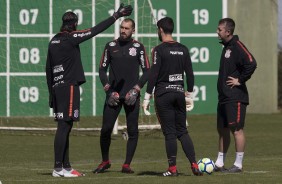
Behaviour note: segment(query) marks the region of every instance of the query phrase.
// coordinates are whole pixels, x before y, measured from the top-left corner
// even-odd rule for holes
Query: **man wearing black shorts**
[[[77,15],[72,12],[67,12],[63,15],[62,20],[61,32],[55,35],[51,40],[49,44],[46,66],[46,75],[49,94],[49,107],[53,108],[55,120],[57,121],[57,129],[54,142],[55,161],[52,176],[55,177],[75,177],[82,176],[82,174],[72,168],[69,159],[69,135],[73,125],[73,121],[79,121],[80,109],[80,97],[79,86],[86,82],[83,68],[81,60],[79,44],[91,38],[110,27],[119,17],[131,15],[132,7],[121,4],[120,8],[112,16],[91,28],[79,31],[76,31],[78,20]]]
[[[135,31],[135,22],[131,19],[128,18],[123,20],[120,26],[120,37],[106,44],[100,63],[99,74],[100,79],[106,93],[106,96],[103,113],[103,120],[100,138],[100,142],[102,157],[102,161],[99,165],[93,172],[96,173],[101,173],[112,166],[109,157],[109,150],[111,142],[111,134],[116,120],[123,106],[125,111],[128,137],[126,152],[126,158],[122,166],[122,172],[129,174],[135,172],[129,167],[133,157],[137,146],[138,136],[138,124],[140,100],[140,90],[147,81],[147,75],[149,68],[149,63],[144,46],[139,42],[133,39],[132,40],[132,35]],[[140,66],[142,70],[143,74],[140,78],[139,76]],[[109,67],[109,78],[106,74]]]
[[[152,65],[148,80],[147,88],[142,106],[146,115],[151,113],[148,112],[148,106],[154,86],[155,88],[154,96],[156,113],[160,122],[163,133],[165,137],[165,145],[169,167],[167,171],[163,173],[163,176],[177,176],[178,172],[176,167],[177,145],[177,139],[180,141],[186,156],[190,163],[193,174],[198,176],[202,175],[198,168],[196,161],[194,147],[192,140],[188,133],[186,126],[186,111],[191,111],[194,105],[192,100],[194,83],[194,76],[189,51],[187,47],[173,40],[172,34],[174,27],[173,19],[166,17],[157,22],[158,32],[159,38],[162,43],[154,48],[152,52]],[[184,91],[184,72],[186,73],[187,91]]]
[[[233,34],[235,27],[235,22],[230,18],[224,18],[219,21],[217,32],[219,38],[224,47],[222,51],[219,70],[217,87],[218,91],[217,123],[217,128],[219,136],[219,150],[217,159],[215,163],[215,171],[230,172],[232,173],[237,172],[242,172],[242,167],[245,145],[245,136],[243,131],[245,120],[246,108],[249,103],[248,91],[247,90],[246,83],[251,77],[255,70],[257,65],[254,57],[248,50],[244,44],[240,41],[238,36]],[[224,164],[225,159],[230,143],[230,132],[233,134],[235,143],[236,154],[236,158],[233,166],[228,169],[225,169]]]

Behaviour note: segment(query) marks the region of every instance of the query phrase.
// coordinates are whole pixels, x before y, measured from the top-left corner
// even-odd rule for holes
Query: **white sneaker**
[[[83,176],[85,175],[81,173],[73,169],[72,169],[69,171],[68,171],[64,169],[63,170],[63,176],[66,177],[78,177]]]
[[[53,170],[52,175],[54,177],[64,177],[64,173],[63,170],[59,171]]]

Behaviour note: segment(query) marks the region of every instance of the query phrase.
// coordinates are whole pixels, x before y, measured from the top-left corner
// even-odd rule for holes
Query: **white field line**
[[[58,128],[45,128],[29,127],[0,127],[0,130],[16,130],[33,131],[54,131]],[[138,128],[142,130],[160,129],[160,125],[139,125]],[[80,131],[99,131],[102,129],[100,128],[73,128],[73,130]],[[118,126],[118,130],[123,130],[127,128],[127,126],[123,125],[125,126]]]

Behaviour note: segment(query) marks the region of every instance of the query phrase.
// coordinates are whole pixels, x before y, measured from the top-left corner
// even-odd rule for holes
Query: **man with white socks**
[[[217,159],[215,163],[215,171],[228,172],[233,173],[242,172],[242,164],[244,155],[245,143],[245,137],[243,129],[245,121],[246,109],[249,102],[248,89],[247,91],[246,83],[251,77],[255,70],[257,65],[254,57],[248,50],[244,44],[240,41],[238,36],[233,34],[235,27],[235,22],[230,18],[225,18],[220,20],[219,21],[217,31],[218,37],[222,42],[220,43],[224,46],[221,55],[217,86],[218,92],[217,121],[217,128],[219,136],[219,150]],[[225,159],[230,143],[230,132],[233,134],[235,143],[236,157],[235,161],[232,167],[228,169],[225,169],[224,164]]]

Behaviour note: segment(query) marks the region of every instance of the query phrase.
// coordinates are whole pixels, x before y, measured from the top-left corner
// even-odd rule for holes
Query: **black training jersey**
[[[179,92],[184,93],[184,71],[186,75],[187,90],[192,93],[194,85],[194,76],[193,72],[192,65],[188,48],[180,43],[173,41],[170,42],[164,42],[154,48],[152,52],[152,64],[151,69],[148,80],[147,89],[146,93],[152,94],[153,89],[155,86],[155,95],[160,95],[169,92]]]
[[[115,91],[119,93],[120,98],[124,98],[127,92],[137,84],[142,88],[147,81],[148,75],[148,71],[150,67],[149,63],[144,46],[139,42],[133,39],[129,41],[122,41],[119,39],[106,43],[106,45],[100,62],[99,75],[100,79],[103,86],[110,83],[110,89]],[[139,76],[141,66],[143,74],[140,78]],[[109,78],[107,75],[108,66],[109,68]]]
[[[250,79],[255,70],[257,65],[255,59],[242,42],[239,41],[239,37],[235,34],[230,41],[226,43],[222,43],[224,46],[221,56],[217,87],[218,91],[218,95],[219,103],[238,102],[238,101],[244,103],[248,104],[249,102],[248,91],[246,85],[246,81]],[[229,76],[236,78],[238,78],[241,85],[240,86],[236,86],[232,88],[226,84]]]
[[[75,84],[79,85],[84,83],[86,81],[83,68],[81,61],[80,51],[79,44],[89,39],[103,31],[112,25],[115,21],[115,17],[110,17],[94,27],[84,30],[80,31],[66,32],[61,32],[57,34],[53,37],[49,43],[48,53],[47,57],[46,66],[46,75],[49,92],[51,92],[52,87],[63,85]]]

